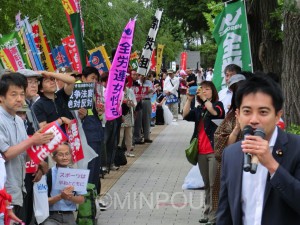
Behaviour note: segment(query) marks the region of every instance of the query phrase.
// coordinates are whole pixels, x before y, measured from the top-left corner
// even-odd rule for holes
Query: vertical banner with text
[[[78,50],[75,39],[73,35],[72,35],[63,39],[62,42],[64,46],[66,52],[70,61],[71,61],[71,65],[73,69],[74,70],[80,72],[82,71],[82,66],[80,62],[80,58]]]
[[[158,44],[157,49],[157,56],[156,60],[157,58],[156,73],[156,74],[157,79],[161,70],[162,62],[162,57],[163,53],[164,45],[160,44]]]
[[[235,64],[241,67],[245,71],[252,71],[252,63],[248,33],[247,21],[245,9],[244,1],[239,1],[229,4],[225,4],[225,7],[215,20],[215,28],[213,34],[214,37],[218,46],[218,50],[216,59],[214,67],[214,74],[213,81],[218,91],[219,90],[226,85],[225,80],[225,76],[224,71],[225,67],[229,64]]]
[[[116,52],[109,74],[106,92],[105,99],[105,112],[106,120],[112,120],[121,116],[122,115],[121,108],[121,102],[123,95],[123,93],[128,66],[130,59],[131,50],[133,38],[135,25],[135,19],[130,20],[124,29],[118,46]]]
[[[149,31],[146,42],[143,48],[142,54],[140,58],[139,65],[137,72],[138,73],[145,76],[145,74],[146,76],[148,71],[152,53],[154,46],[154,42],[155,44],[156,37],[159,27],[162,14],[163,11],[158,9],[156,12],[152,22],[152,24]]]
[[[181,53],[180,68],[182,70],[186,70],[187,66],[187,52],[183,52]]]

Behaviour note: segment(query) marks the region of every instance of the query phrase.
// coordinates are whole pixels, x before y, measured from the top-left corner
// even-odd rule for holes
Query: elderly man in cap
[[[32,135],[39,130],[39,124],[35,115],[32,109],[32,105],[34,101],[38,96],[37,91],[38,93],[38,85],[39,83],[38,78],[43,76],[42,75],[33,70],[27,69],[21,69],[17,71],[26,77],[28,85],[25,92],[25,99],[27,107],[28,107],[26,111],[24,111],[24,106],[23,109],[24,113],[26,113],[26,117],[24,121],[27,134]],[[23,199],[24,201],[23,205],[24,211],[25,224],[29,224],[31,222],[33,215],[33,186],[34,182],[38,182],[41,178],[43,174],[45,174],[48,170],[48,165],[46,162],[42,162],[37,166],[37,170],[34,173],[28,169],[28,165],[32,165],[33,164],[27,156],[25,182],[26,194]]]
[[[174,72],[172,69],[168,69],[170,70],[167,70],[168,75],[164,83],[164,88],[163,90],[167,97],[168,106],[173,115],[175,122],[178,118],[178,93],[179,83],[179,79],[177,76],[176,78]],[[176,100],[177,98],[177,102]]]

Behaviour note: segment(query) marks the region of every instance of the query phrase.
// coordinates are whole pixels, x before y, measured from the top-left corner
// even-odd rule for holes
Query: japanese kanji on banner
[[[73,91],[69,99],[68,105],[69,109],[75,110],[80,108],[91,109],[93,108],[93,104],[94,88],[94,83],[76,83],[74,87]]]
[[[66,131],[69,138],[69,143],[71,147],[71,151],[73,163],[75,163],[84,158],[84,154],[83,151],[80,137],[76,120],[76,118],[69,123],[69,125],[66,125]]]
[[[235,1],[237,2],[229,3],[225,4],[225,8],[223,10],[215,19],[215,28],[213,32],[214,37],[218,46],[218,50],[214,67],[214,73],[213,82],[218,91],[226,86],[224,70],[228,64],[235,64],[241,67],[245,71],[251,71],[253,70],[251,57],[250,44],[248,36],[247,15],[245,7],[244,1]]]
[[[132,86],[135,96],[136,96],[136,100],[139,101],[144,98],[147,94],[149,90],[149,87],[134,86],[133,88]]]
[[[54,185],[55,190],[56,189],[61,190],[68,186],[72,186],[74,187],[74,191],[81,191],[85,193],[89,175],[90,170],[81,169],[65,168],[59,167],[57,173],[56,181]]]
[[[161,70],[162,62],[162,57],[163,53],[164,45],[158,44],[157,49],[157,53],[156,60],[157,58],[156,73],[156,77],[157,79],[159,75]]]
[[[112,120],[121,116],[122,115],[121,108],[121,101],[123,97],[123,93],[128,65],[130,60],[130,56],[133,38],[135,25],[135,19],[129,21],[122,33],[121,38],[119,42],[109,74],[106,92],[105,101],[105,112],[106,120]]]
[[[50,132],[54,134],[54,137],[49,143],[37,146],[33,146],[27,150],[27,153],[34,163],[38,164],[42,161],[51,153],[62,143],[68,140],[67,136],[64,133],[57,122],[53,122],[49,124],[40,132],[45,133],[50,133]]]
[[[12,33],[5,35],[3,35],[0,39],[0,56],[4,67],[13,71],[16,71],[20,69],[25,69],[26,67],[26,58],[24,54],[23,50],[20,44],[20,38],[17,32],[12,32]]]
[[[74,35],[71,35],[71,36],[64,38],[62,41],[63,44],[66,52],[70,61],[71,61],[71,65],[73,69],[74,70],[80,72],[82,71],[82,67],[79,54],[78,48],[75,40]]]
[[[70,62],[68,58],[68,56],[63,45],[59,46],[58,46],[53,49],[52,50],[53,59],[54,59],[56,67],[59,68],[66,67],[70,67]]]
[[[152,24],[147,37],[146,43],[143,48],[142,54],[140,58],[139,65],[137,70],[137,74],[138,73],[145,76],[146,75],[148,71],[152,53],[153,50],[156,37],[158,31],[161,18],[162,14],[163,11],[158,9],[155,14]]]

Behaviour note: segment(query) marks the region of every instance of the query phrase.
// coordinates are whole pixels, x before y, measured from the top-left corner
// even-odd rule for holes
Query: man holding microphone
[[[295,135],[285,133],[276,126],[282,114],[283,98],[279,85],[269,78],[261,76],[254,76],[241,85],[236,94],[237,118],[243,131],[246,127],[251,126],[255,135],[245,135],[243,141],[236,143],[225,148],[223,154],[221,184],[219,203],[219,207],[217,213],[217,225],[266,225],[299,224],[300,218],[300,148],[300,137]],[[257,169],[251,173],[244,171],[243,168],[244,153],[251,154],[254,159],[257,157],[258,161]],[[265,135],[261,136],[262,131]]]

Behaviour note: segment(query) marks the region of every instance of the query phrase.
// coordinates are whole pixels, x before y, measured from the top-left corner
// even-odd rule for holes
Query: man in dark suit
[[[262,76],[254,76],[241,85],[237,91],[235,100],[237,105],[237,117],[242,130],[246,125],[250,125],[253,129],[262,128],[265,133],[265,138],[251,135],[245,137],[243,141],[235,143],[224,149],[222,161],[221,190],[220,189],[219,207],[217,213],[217,225],[267,225],[300,224],[300,137],[295,135],[285,133],[276,126],[282,114],[283,97],[279,86],[272,80]],[[243,163],[244,153],[250,153],[258,158],[259,163],[255,174],[243,171]]]

